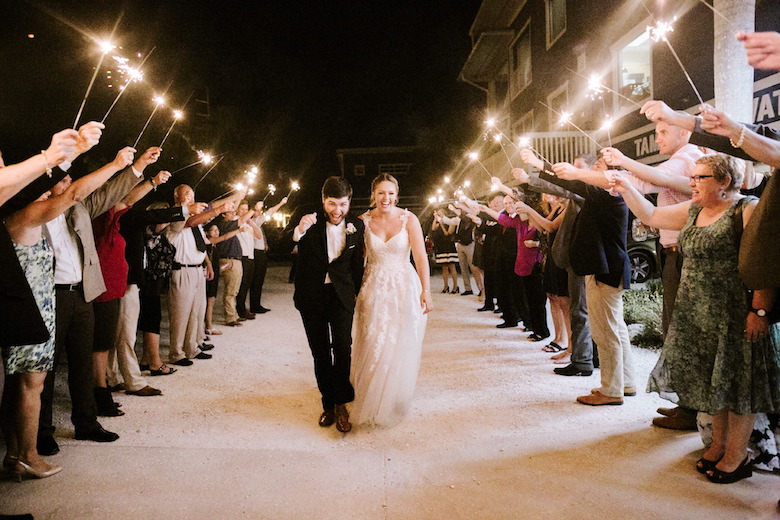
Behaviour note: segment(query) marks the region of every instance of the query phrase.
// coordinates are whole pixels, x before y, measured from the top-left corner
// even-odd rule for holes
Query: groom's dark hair
[[[345,197],[351,200],[353,191],[351,186],[344,177],[337,176],[333,176],[326,179],[322,189],[322,199],[331,198],[339,199]]]

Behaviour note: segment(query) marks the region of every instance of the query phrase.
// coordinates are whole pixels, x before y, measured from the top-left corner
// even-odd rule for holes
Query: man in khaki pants
[[[233,235],[218,243],[217,247],[220,254],[220,277],[224,286],[223,298],[225,314],[225,324],[232,327],[241,325],[240,321],[246,321],[245,317],[239,315],[237,304],[237,296],[240,290],[243,276],[242,258],[243,254],[241,239],[232,232],[241,229],[253,215],[255,211],[248,211],[239,218],[235,210],[225,211],[224,219],[219,225],[221,236]]]

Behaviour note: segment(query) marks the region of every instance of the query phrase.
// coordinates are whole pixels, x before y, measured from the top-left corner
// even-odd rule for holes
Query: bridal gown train
[[[352,422],[359,424],[389,427],[398,424],[409,410],[415,389],[427,319],[420,305],[421,285],[418,275],[410,260],[410,239],[405,225],[410,213],[406,209],[400,217],[403,223],[401,231],[385,242],[370,230],[370,217],[365,217],[367,260],[363,283],[357,299],[355,314],[355,327],[351,373],[356,396],[352,409]]]

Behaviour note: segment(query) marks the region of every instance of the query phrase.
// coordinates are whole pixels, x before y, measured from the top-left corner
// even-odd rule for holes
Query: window
[[[357,176],[364,176],[365,174],[365,165],[363,164],[358,164],[354,165],[354,175]]]
[[[394,164],[379,164],[379,174],[389,174],[395,176],[408,174],[410,170],[411,163],[398,163]]]
[[[547,46],[548,50],[566,31],[566,0],[545,0]]]
[[[512,128],[515,139],[519,138],[531,133],[534,131],[534,110],[532,109],[524,114],[519,120],[514,123]]]
[[[568,82],[566,82],[557,89],[547,96],[547,104],[550,108],[548,111],[548,122],[550,131],[563,130],[572,130],[572,128],[567,127],[559,128],[560,114],[568,111]]]
[[[617,90],[624,98],[616,95],[618,110],[636,107],[628,99],[636,103],[649,99],[652,95],[651,70],[651,41],[649,37],[649,32],[646,28],[638,34],[634,33],[629,41],[618,48],[617,55]]]
[[[512,47],[512,65],[511,88],[512,96],[515,97],[527,87],[532,82],[532,57],[531,48],[530,19],[520,32]]]

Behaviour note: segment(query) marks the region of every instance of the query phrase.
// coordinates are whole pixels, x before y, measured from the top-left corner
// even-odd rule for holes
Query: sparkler
[[[103,60],[108,53],[116,47],[109,41],[97,42],[101,49],[101,54],[93,75],[90,81],[74,122],[73,128],[75,129],[77,126],[81,116],[87,100],[101,67]]]
[[[597,147],[602,148],[602,145],[583,130],[572,121],[571,120],[571,113],[567,112],[562,113],[557,111],[553,109],[543,102],[540,101],[538,102],[547,108],[560,117],[559,122],[560,125],[568,124],[572,126],[586,137],[591,141],[596,144]]]
[[[199,159],[195,162],[183,167],[176,170],[172,172],[172,175],[196,165],[199,164],[210,165],[213,161],[213,156],[198,149],[197,154]]]
[[[182,110],[173,110],[173,121],[159,146],[161,149],[171,132],[174,126],[178,120],[183,118],[184,115]]]
[[[155,103],[154,108],[142,129],[137,138],[132,148],[136,148],[141,138],[157,110],[165,104],[165,99],[161,96],[157,96],[151,100]]]
[[[705,104],[691,77],[681,61],[678,55],[672,46],[668,38],[668,34],[674,31],[672,23],[677,20],[676,16],[672,22],[667,22],[659,21],[654,27],[648,26],[647,28],[650,32],[650,38],[655,42],[664,41],[682,70],[686,78],[693,90],[700,104]]]
[[[611,130],[611,128],[613,124],[613,120],[608,116],[605,120],[601,127],[601,130],[606,130],[608,138],[609,146],[612,147]]]
[[[597,75],[591,75],[589,78],[582,74],[568,67],[569,71],[583,78],[588,80],[588,88],[591,92],[591,99],[595,95],[600,94],[605,90],[625,100],[640,109],[641,105],[632,99],[624,95],[619,92],[608,87],[602,83]]]
[[[224,157],[224,153],[220,155],[216,162],[205,172],[193,187],[193,189],[197,187],[205,178],[210,172],[214,170]]]
[[[510,158],[505,149],[503,142],[503,138],[504,134],[499,132],[499,133],[494,136],[494,140],[500,145],[502,151],[505,156],[508,163],[511,169],[515,168]]]
[[[111,105],[101,121],[101,123],[104,123],[110,113],[119,100],[131,83],[143,81],[143,72],[141,68],[157,47],[153,47],[149,53],[144,58],[138,68],[133,68],[126,65],[127,60],[123,59],[118,59],[121,64],[119,68],[127,74],[128,78],[123,86],[120,87],[119,93]]]
[[[484,165],[479,159],[479,154],[476,152],[472,152],[468,154],[468,156],[471,160],[476,161],[482,168],[490,178],[492,178],[492,174],[491,173]]]
[[[531,139],[526,136],[521,136],[518,140],[518,148],[522,150],[523,149],[529,149],[540,158],[547,163],[552,164],[549,160],[531,145]]]
[[[274,184],[268,184],[267,188],[268,190],[268,192],[262,200],[263,200],[264,203],[270,194],[271,195],[275,194],[276,190],[276,188]]]
[[[287,196],[288,200],[292,193],[299,190],[300,190],[300,186],[297,181],[292,181],[291,183],[291,187],[290,191]]]
[[[463,186],[471,193],[472,199],[476,200],[476,197],[472,189],[471,188],[471,184],[470,180],[465,180]]]

